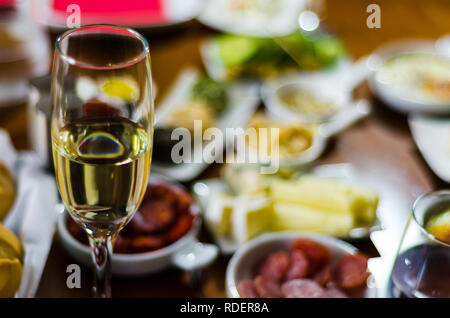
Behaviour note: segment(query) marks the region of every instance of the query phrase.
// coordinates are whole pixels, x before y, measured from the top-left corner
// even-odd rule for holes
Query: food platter
[[[203,215],[205,215],[211,207],[208,203],[211,198],[214,198],[214,194],[223,192],[227,193],[231,190],[225,181],[221,179],[208,179],[196,182],[193,186],[192,189],[194,195],[197,199]],[[340,180],[344,182],[355,183],[355,182],[359,184],[364,183],[358,176],[358,174],[352,166],[348,164],[332,164],[328,165],[319,166],[310,171],[313,175],[329,179]],[[221,235],[206,222],[207,227],[212,235],[216,243],[223,254],[228,255],[232,254],[239,248],[240,244],[231,239],[227,236]],[[379,230],[382,226],[377,219],[371,227],[356,227],[351,229],[344,237],[348,239],[356,239],[367,238],[371,232]],[[384,212],[378,210],[376,214],[381,214]]]

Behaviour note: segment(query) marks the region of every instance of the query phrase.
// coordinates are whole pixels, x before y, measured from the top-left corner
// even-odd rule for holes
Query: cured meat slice
[[[334,266],[332,272],[332,276],[333,280],[339,287],[347,289],[357,287],[365,284],[369,274],[367,270],[367,263],[368,259],[363,255],[358,254],[354,255],[346,255],[340,258]]]
[[[300,250],[295,250],[291,252],[290,257],[290,264],[284,276],[284,281],[287,281],[295,279],[302,278],[306,277],[308,275],[309,263],[307,258],[305,254]]]
[[[131,248],[133,253],[141,253],[150,251],[158,249],[164,246],[165,242],[163,238],[159,236],[156,236],[146,235],[144,236],[140,236],[130,239],[131,243],[130,242]]]
[[[289,266],[290,262],[289,254],[283,251],[278,251],[280,252],[275,252],[270,254],[265,260],[262,265],[259,269],[258,274],[272,279],[276,281],[281,281]]]
[[[176,218],[176,212],[167,202],[163,201],[151,201],[143,204],[139,209],[140,214],[143,218],[137,217],[133,225],[137,227],[141,230],[145,229],[146,233],[161,231],[165,229],[173,223]],[[138,225],[138,221],[140,221]]]
[[[312,273],[317,271],[330,263],[331,255],[328,249],[319,243],[315,241],[305,238],[301,238],[294,241],[292,245],[292,250],[300,250],[305,253],[310,263],[310,272]]]
[[[324,286],[325,286],[331,281],[332,277],[331,271],[329,266],[327,266],[318,272],[313,276],[313,280],[317,282],[319,285]]]
[[[180,216],[172,228],[167,232],[165,236],[168,242],[173,242],[177,240],[182,236],[189,231],[192,225],[193,221],[193,216],[189,214],[185,214],[185,215]]]
[[[279,298],[283,297],[283,293],[282,293],[280,284],[276,281],[273,279],[269,277],[260,275],[255,278],[254,283],[254,287],[259,297],[264,298]]]
[[[334,286],[332,286],[326,289],[326,296],[324,297],[331,298],[349,298],[343,291],[338,288]]]
[[[113,249],[114,253],[122,253],[120,254],[128,253],[130,250],[130,245],[131,243],[129,238],[125,238],[119,235],[115,238]]]
[[[258,298],[258,295],[254,287],[253,281],[249,280],[244,280],[239,283],[237,288],[240,296],[242,298]]]
[[[183,190],[178,189],[177,191],[176,189],[177,200],[174,205],[179,213],[189,213],[190,211],[191,206],[193,203],[192,197],[186,192]]]
[[[281,288],[283,295],[287,298],[321,298],[326,297],[326,291],[318,284],[314,281],[309,279],[297,279],[284,283]]]

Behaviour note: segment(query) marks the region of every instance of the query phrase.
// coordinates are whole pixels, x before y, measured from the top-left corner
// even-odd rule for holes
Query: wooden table
[[[362,177],[370,183],[381,195],[382,201],[392,214],[388,226],[400,233],[405,217],[409,212],[413,202],[419,194],[433,189],[449,187],[446,183],[438,179],[427,166],[412,140],[405,116],[396,113],[375,99],[372,99],[373,110],[369,118],[342,133],[334,140],[318,163],[333,163],[350,162],[357,168]],[[352,56],[358,58],[370,53],[378,46],[388,41],[406,38],[437,38],[450,31],[450,2],[446,0],[380,0],[376,1],[356,0],[328,0],[325,9],[326,24],[334,30],[343,40]],[[186,275],[178,270],[172,269],[156,275],[134,279],[114,277],[112,281],[113,295],[117,297],[195,297],[201,295],[208,297],[224,297],[224,275],[228,258],[222,256],[209,268],[204,270],[201,290],[195,290],[188,285]],[[214,32],[203,27],[194,21],[186,27],[167,34],[147,34],[151,47],[153,74],[159,90],[159,96],[163,96],[179,71],[190,64],[201,68],[202,62],[199,53],[199,44],[201,40]],[[66,266],[74,261],[65,253],[57,238],[52,247],[37,295],[39,297],[90,297],[92,273],[88,268],[82,268],[82,289],[67,289],[66,284]],[[9,130],[17,148],[27,148],[26,132],[27,126],[24,106],[1,112],[0,126]],[[366,9],[369,4],[375,2],[381,6],[381,29],[369,29],[366,25],[367,14]],[[376,256],[377,252],[368,240],[353,243],[369,255]],[[214,164],[202,174],[201,178],[216,176],[218,167]],[[367,85],[361,85],[355,93],[361,96],[369,96]],[[201,235],[201,240],[210,240],[205,231]]]

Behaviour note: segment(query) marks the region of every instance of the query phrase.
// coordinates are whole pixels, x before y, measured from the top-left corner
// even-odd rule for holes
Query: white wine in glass
[[[149,50],[147,40],[133,30],[109,25],[92,25],[68,31],[57,39],[53,69],[52,96],[53,107],[52,118],[52,145],[55,170],[61,196],[69,213],[87,232],[93,252],[96,275],[95,292],[98,297],[111,297],[110,278],[110,261],[113,239],[133,216],[142,200],[146,189],[151,161],[153,126],[153,104]]]

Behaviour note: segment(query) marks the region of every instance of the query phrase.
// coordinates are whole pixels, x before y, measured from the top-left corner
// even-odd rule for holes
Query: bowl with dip
[[[450,114],[450,57],[437,49],[433,41],[406,41],[386,45],[376,50],[369,59],[369,66],[372,70],[372,74],[369,79],[369,85],[373,93],[389,106],[402,113],[416,112],[438,114]]]

